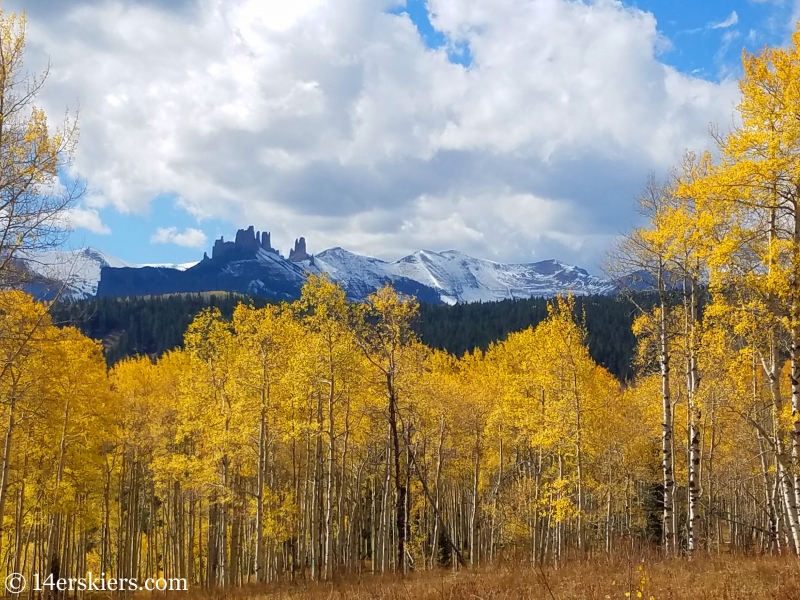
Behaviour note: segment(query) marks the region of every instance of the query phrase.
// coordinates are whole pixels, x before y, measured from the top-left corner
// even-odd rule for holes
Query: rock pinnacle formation
[[[306,260],[311,260],[312,258],[307,252],[306,245],[306,241],[304,237],[299,237],[301,238],[295,240],[294,248],[290,250],[289,256],[289,260],[293,262],[300,262]]]

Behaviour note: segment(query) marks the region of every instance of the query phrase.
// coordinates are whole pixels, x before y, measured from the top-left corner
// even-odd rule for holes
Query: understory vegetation
[[[392,575],[369,577],[347,577],[331,582],[318,583],[299,581],[292,585],[273,585],[245,588],[227,593],[232,597],[247,600],[266,596],[283,600],[440,600],[444,598],[455,600],[505,600],[511,598],[538,600],[621,600],[641,598],[648,600],[756,600],[764,599],[791,600],[800,596],[800,576],[794,559],[731,557],[704,558],[690,562],[681,561],[643,560],[641,555],[626,559],[621,556],[616,559],[571,564],[559,569],[507,565],[472,571],[429,571],[400,578]]]

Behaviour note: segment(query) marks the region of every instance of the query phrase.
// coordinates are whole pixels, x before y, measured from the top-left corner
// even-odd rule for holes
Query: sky
[[[755,52],[767,45],[787,45],[800,17],[800,0],[685,1],[681,0],[217,0],[3,0],[3,11],[25,10],[28,17],[26,67],[34,74],[50,64],[49,76],[38,101],[56,125],[67,110],[79,113],[80,138],[74,160],[62,178],[83,181],[87,192],[70,210],[70,249],[88,245],[133,263],[177,263],[200,259],[217,238],[250,225],[272,233],[273,245],[286,254],[296,237],[304,236],[312,254],[336,246],[392,261],[419,249],[457,251],[502,262],[528,262],[556,258],[598,272],[611,240],[638,223],[634,200],[651,172],[663,178],[686,150],[710,149],[709,123],[724,130],[734,123],[742,48]]]

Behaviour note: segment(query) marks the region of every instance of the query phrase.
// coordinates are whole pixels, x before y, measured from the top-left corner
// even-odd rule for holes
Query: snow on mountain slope
[[[66,252],[53,251],[36,254],[26,260],[31,271],[47,280],[66,284],[63,295],[75,299],[96,296],[102,267],[157,267],[185,272],[192,277],[192,288],[203,285],[230,286],[256,294],[292,297],[297,295],[307,273],[326,274],[345,289],[349,298],[361,300],[388,282],[401,292],[416,295],[421,301],[454,304],[460,302],[494,301],[512,298],[547,297],[569,292],[580,295],[613,293],[616,289],[611,282],[591,275],[583,269],[553,260],[524,264],[505,264],[472,257],[456,251],[436,252],[422,250],[393,262],[362,256],[336,246],[299,263],[286,260],[277,253],[260,249],[254,254],[238,256],[225,260],[203,261],[197,263],[136,265],[118,259],[92,248]],[[139,282],[125,293],[135,293],[143,284]],[[117,288],[104,294],[122,294]],[[108,275],[119,273],[115,270]]]
[[[388,283],[401,293],[415,296],[420,302],[437,303],[442,301],[440,291],[424,282],[406,277],[393,271],[393,263],[388,263],[379,259],[356,254],[338,247],[323,251],[310,259],[301,262],[304,271],[316,274],[324,273],[343,288],[350,299],[361,300]]]
[[[65,286],[61,295],[70,299],[81,299],[96,295],[102,268],[107,267],[121,268],[126,267],[162,267],[180,270],[185,270],[197,264],[196,262],[177,264],[135,264],[119,259],[94,248],[88,247],[83,249],[68,251],[46,251],[28,255],[23,258],[28,269],[38,276]]]
[[[339,247],[335,247],[324,251],[313,257],[313,264],[308,259],[302,263],[305,270],[315,274],[325,273],[346,290],[351,297],[365,297],[376,289],[381,287],[388,281],[392,281],[392,273],[388,268],[390,264],[381,260],[353,253]]]
[[[439,253],[422,250],[391,263],[355,254],[339,248],[334,248],[315,255],[313,267],[308,260],[303,262],[307,270],[318,273],[323,272],[339,283],[353,296],[356,289],[374,289],[389,281],[408,280],[417,282],[438,292],[441,300],[446,303],[487,301],[538,296],[551,297],[560,293],[572,292],[579,295],[614,293],[616,287],[610,282],[591,275],[583,269],[552,260],[526,264],[505,264],[471,257],[455,250]]]
[[[87,297],[95,295],[100,277],[100,272],[103,267],[128,267],[137,266],[92,248],[88,247],[83,249],[70,251],[51,251],[39,252],[24,257],[23,259],[29,270],[41,277],[64,285],[63,295],[74,299]]]
[[[444,296],[459,302],[492,301],[513,298],[541,296],[549,297],[561,293],[571,292],[579,295],[612,293],[616,288],[612,283],[593,276],[583,269],[554,260],[523,264],[505,264],[471,257],[456,251],[437,253],[422,251],[400,261],[404,271],[420,271],[439,283]]]

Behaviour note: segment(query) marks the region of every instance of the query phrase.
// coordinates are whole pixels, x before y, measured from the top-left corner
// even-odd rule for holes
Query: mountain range
[[[295,299],[308,274],[325,274],[344,289],[350,299],[360,300],[389,282],[400,292],[414,295],[422,302],[449,304],[494,301],[513,298],[548,297],[569,292],[579,295],[610,294],[618,290],[612,282],[589,274],[586,270],[554,260],[520,264],[506,264],[472,257],[457,251],[436,252],[421,250],[393,262],[356,254],[339,247],[332,248],[315,255],[308,255],[304,238],[298,238],[287,259],[271,246],[269,232],[256,232],[252,226],[238,231],[234,241],[216,240],[210,257],[204,253],[203,259],[195,263],[138,265],[129,263],[92,248],[72,251],[53,251],[25,257],[26,267],[35,277],[29,289],[38,297],[52,297],[59,288],[63,296],[72,299],[151,295],[188,292],[227,291],[280,299]]]

